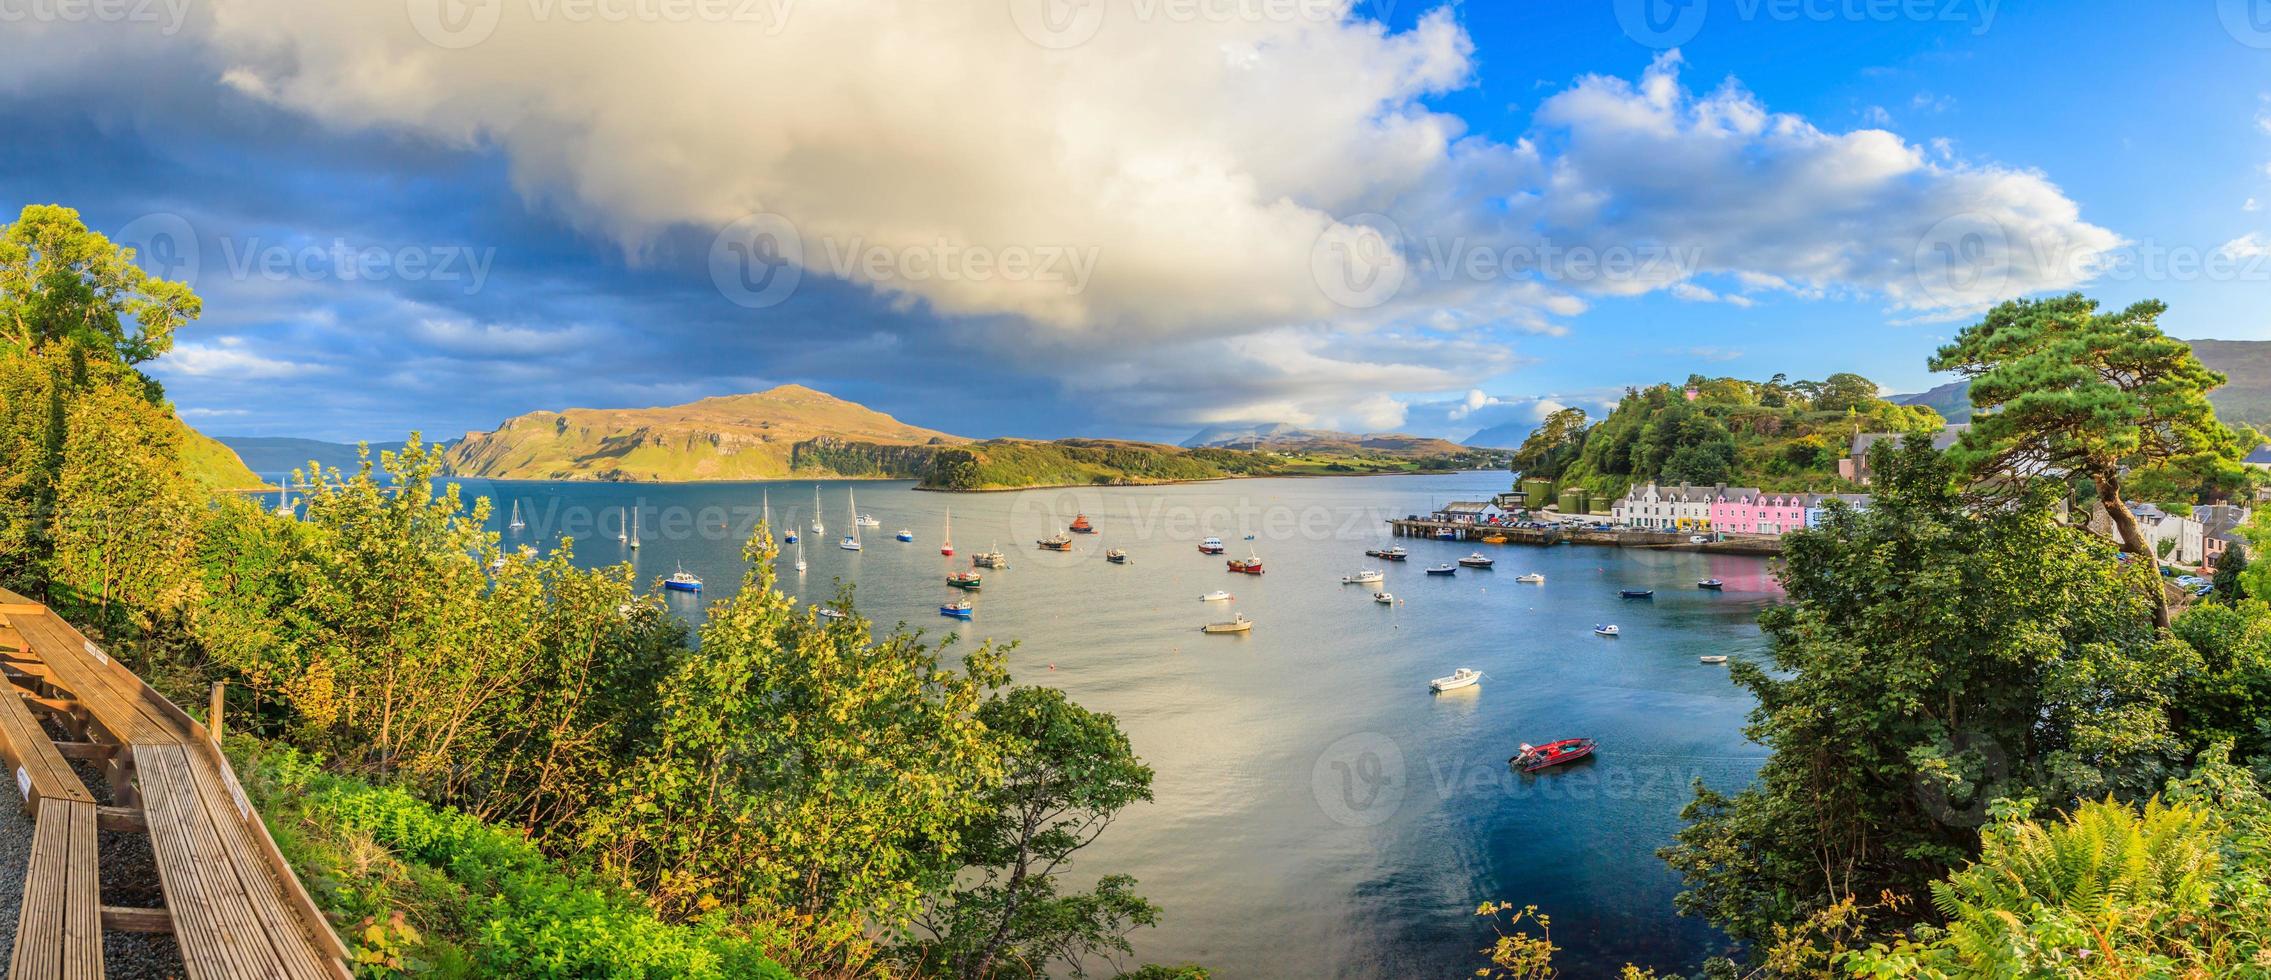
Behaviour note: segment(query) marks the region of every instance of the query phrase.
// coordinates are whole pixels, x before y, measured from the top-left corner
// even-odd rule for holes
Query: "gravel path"
[[[0,934],[9,937],[11,950],[19,914],[25,877],[29,860],[33,825],[31,818],[18,806],[0,801],[0,841],[0,930]]]

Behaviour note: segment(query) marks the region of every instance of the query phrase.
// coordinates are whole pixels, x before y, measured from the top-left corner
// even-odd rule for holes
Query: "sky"
[[[2021,3],[1988,0],[933,0],[4,0],[0,19],[0,209],[59,202],[205,298],[205,313],[152,368],[185,418],[207,433],[385,441],[414,430],[445,439],[538,408],[653,406],[801,382],[932,428],[973,436],[1181,438],[1208,424],[1263,421],[1463,438],[1575,404],[1599,412],[1626,388],[1701,374],[1804,378],[1859,371],[1895,393],[1930,387],[1929,353],[1998,300],[2079,290],[2112,305],[2162,298],[2165,330],[2182,338],[2271,338],[2271,0]]]

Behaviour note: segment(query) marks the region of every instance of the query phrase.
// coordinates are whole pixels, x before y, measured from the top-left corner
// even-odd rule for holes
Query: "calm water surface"
[[[782,587],[806,600],[828,598],[840,580],[856,584],[859,610],[879,623],[1020,642],[1010,661],[1018,681],[1063,687],[1085,706],[1115,714],[1156,774],[1156,802],[1131,808],[1076,863],[1069,886],[1108,873],[1131,873],[1165,913],[1161,926],[1135,935],[1138,961],[1202,963],[1229,977],[1470,976],[1492,932],[1471,910],[1486,898],[1536,904],[1552,915],[1567,976],[1610,976],[1622,962],[1686,968],[1727,945],[1713,929],[1671,913],[1677,881],[1652,854],[1674,832],[1693,777],[1730,790],[1750,779],[1766,753],[1739,734],[1751,700],[1699,654],[1762,655],[1755,613],[1777,595],[1764,562],[1752,559],[1402,540],[1414,555],[1402,565],[1364,559],[1362,550],[1390,541],[1383,520],[1506,489],[1505,474],[1262,480],[1166,487],[958,495],[913,492],[907,483],[820,483],[827,534],[809,536],[813,483],[650,485],[470,482],[466,493],[495,496],[501,533],[515,498],[529,526],[507,545],[573,535],[578,563],[633,561],[650,581],[683,566],[707,579],[703,595],[667,594],[672,609],[692,621],[739,586],[741,544],[768,492],[777,524],[806,534],[807,574],[793,572],[793,546],[780,561]],[[940,618],[944,572],[997,543],[1012,567],[986,571],[973,622]],[[1515,776],[1504,764],[1521,741],[1597,737],[1599,757],[1541,777]],[[1194,546],[1207,533],[1265,559],[1263,577],[1236,576]],[[1040,552],[1033,541],[1061,529],[1077,511],[1099,528],[1069,555]],[[863,529],[865,551],[841,551],[848,488],[882,526]],[[1399,605],[1381,606],[1341,574],[1381,566]],[[1480,688],[1432,696],[1426,682],[1464,665],[1487,672]],[[1498,568],[1430,578],[1422,570],[1481,547]],[[1247,636],[1201,636],[1197,627],[1237,611],[1258,624]],[[644,548],[635,552],[614,541],[621,508],[637,504]],[[949,507],[958,558],[937,551]],[[1657,588],[1653,600],[1620,600],[1618,588]],[[1103,561],[1110,546],[1131,552],[1130,566]],[[1228,589],[1234,603],[1199,603],[1198,595]],[[1693,588],[1705,576],[1726,581],[1722,594]],[[1601,622],[1621,624],[1621,639],[1591,634]],[[1513,582],[1529,570],[1548,576],[1542,587]]]

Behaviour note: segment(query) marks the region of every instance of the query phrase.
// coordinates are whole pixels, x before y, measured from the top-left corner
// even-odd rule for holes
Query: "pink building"
[[[1804,529],[1807,525],[1806,500],[1803,494],[1764,493],[1754,488],[1727,488],[1711,502],[1710,515],[1712,529],[1721,533],[1779,535],[1787,532]]]

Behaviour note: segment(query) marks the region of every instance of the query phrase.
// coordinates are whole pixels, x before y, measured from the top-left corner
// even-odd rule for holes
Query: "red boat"
[[[1523,745],[1520,752],[1510,760],[1510,764],[1524,772],[1534,772],[1590,756],[1597,745],[1591,738],[1573,738],[1556,741],[1540,746]]]
[[[1085,516],[1085,514],[1076,514],[1076,518],[1069,526],[1068,530],[1073,533],[1086,534],[1097,533]]]
[[[1230,572],[1256,575],[1262,574],[1263,568],[1262,561],[1257,557],[1250,557],[1246,559],[1231,559],[1226,563]]]

